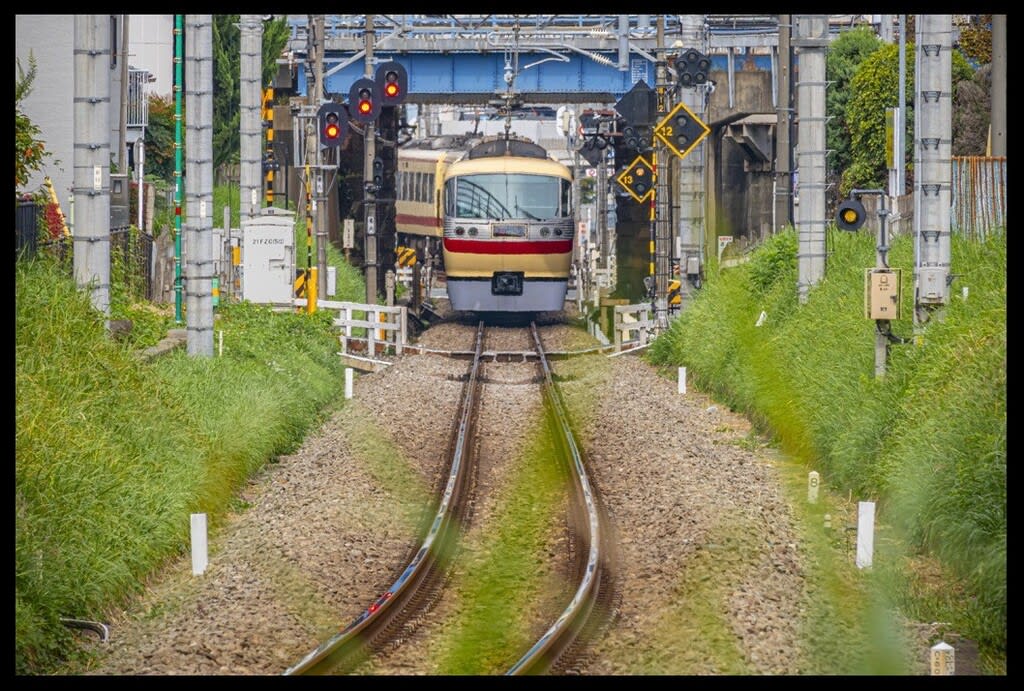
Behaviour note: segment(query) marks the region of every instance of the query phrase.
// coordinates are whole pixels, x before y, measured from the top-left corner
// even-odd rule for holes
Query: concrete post
[[[93,308],[109,317],[110,285],[110,26],[109,15],[74,15],[74,207],[74,272],[77,286],[89,289]]]

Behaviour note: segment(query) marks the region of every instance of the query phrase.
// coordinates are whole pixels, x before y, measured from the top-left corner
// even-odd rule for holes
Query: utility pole
[[[376,191],[365,183],[373,180],[373,162],[375,155],[375,122],[364,123],[364,196],[365,200],[364,211],[364,227],[366,300],[368,304],[377,304],[378,283],[376,219]],[[372,80],[374,75],[373,62],[374,34],[374,15],[367,14],[366,16],[364,76]]]
[[[655,295],[655,314],[658,332],[668,328],[668,285],[671,275],[672,237],[669,207],[670,203],[670,162],[666,148],[656,137],[652,164],[656,172],[655,190],[653,204],[653,218],[652,239],[654,243]],[[664,15],[658,14],[656,22],[656,44],[655,83],[657,96],[658,121],[670,110],[667,92],[669,84],[664,42]]]
[[[75,124],[73,193],[76,209],[73,262],[76,282],[79,287],[89,290],[92,307],[109,318],[110,286],[110,126],[110,28],[109,15],[74,15],[74,118]]]
[[[776,130],[777,142],[776,150],[775,197],[773,232],[777,232],[787,225],[792,224],[792,161],[791,132],[793,111],[791,74],[792,58],[790,43],[792,28],[792,14],[781,14],[779,19],[777,114],[778,122]]]
[[[951,112],[952,15],[925,14],[916,16],[915,118],[914,163],[915,295],[915,327],[928,319],[930,310],[947,304],[949,299],[951,244],[950,234],[951,166]]]
[[[120,15],[121,21],[120,76],[119,138],[118,172],[122,174],[127,173],[127,134],[128,86],[128,58],[129,36],[129,14]]]
[[[799,52],[799,79],[797,83],[798,143],[797,159],[800,178],[800,200],[798,216],[798,288],[799,302],[804,305],[808,300],[810,289],[823,278],[825,270],[825,147],[826,141],[825,84],[825,54],[828,43],[828,15],[796,15],[796,39],[792,42]]]
[[[705,144],[702,140],[677,164],[679,173],[675,188],[679,211],[678,225],[681,309],[685,308],[701,285],[704,271],[705,181]],[[706,53],[705,15],[682,15],[681,20],[683,50],[696,49],[702,54]],[[695,83],[691,86],[679,86],[680,101],[699,121],[705,117],[708,83]],[[680,63],[677,59],[677,71]]]
[[[327,149],[321,153],[318,142],[318,137],[313,137],[313,149],[316,153],[316,168],[317,172],[316,193],[317,280],[317,295],[327,297],[327,279],[326,260],[328,237],[329,210],[327,206],[328,192],[328,184],[325,180],[325,171],[328,167],[326,159],[333,161],[335,149]],[[315,91],[310,105],[315,109],[320,106],[324,93],[324,60],[325,52],[324,15],[315,15],[313,23],[315,35]],[[334,166],[336,171],[336,160]]]
[[[239,208],[241,224],[259,215],[260,204],[259,197],[262,168],[260,155],[262,127],[260,114],[262,77],[262,39],[263,27],[261,15],[243,14],[240,18],[240,200]]]
[[[186,155],[188,159],[186,182],[187,231],[185,240],[185,254],[187,261],[187,281],[185,285],[187,302],[187,351],[190,356],[212,357],[213,353],[212,283],[214,265],[212,247],[213,212],[212,120],[213,82],[212,15],[186,15],[186,104],[191,114],[186,124]]]

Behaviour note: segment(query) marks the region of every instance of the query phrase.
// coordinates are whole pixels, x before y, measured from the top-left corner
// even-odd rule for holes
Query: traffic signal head
[[[710,58],[695,49],[688,49],[675,60],[675,65],[679,85],[683,87],[690,87],[705,84],[708,80],[708,74],[711,64]]]
[[[342,105],[333,103],[327,103],[322,105],[318,111],[318,118],[319,140],[322,147],[333,148],[340,146],[344,140],[347,133],[347,117],[343,115]]]
[[[401,104],[406,98],[408,87],[408,77],[406,68],[396,61],[389,61],[378,65],[375,74],[375,82],[380,89],[381,101],[381,106],[392,106]]]
[[[381,104],[377,82],[368,78],[362,78],[355,81],[350,88],[349,97],[349,105],[350,117],[360,123],[373,123],[377,118],[380,112]]]
[[[840,204],[836,216],[836,223],[839,229],[853,232],[858,230],[864,223],[866,219],[866,212],[864,206],[856,199],[850,198]]]
[[[629,125],[623,129],[623,143],[628,149],[640,152],[645,152],[651,148],[651,127],[640,125]]]

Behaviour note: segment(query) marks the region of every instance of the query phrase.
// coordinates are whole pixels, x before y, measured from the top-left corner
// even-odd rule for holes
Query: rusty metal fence
[[[972,239],[983,240],[992,232],[1005,232],[1007,211],[1006,186],[1006,157],[989,157],[971,156],[967,157],[952,157],[951,231]]]

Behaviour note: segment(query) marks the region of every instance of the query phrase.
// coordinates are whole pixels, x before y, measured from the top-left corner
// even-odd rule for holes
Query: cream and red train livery
[[[440,240],[449,299],[453,310],[483,312],[529,312],[563,310],[572,256],[574,229],[571,201],[572,173],[567,167],[549,157],[542,147],[526,140],[499,136],[486,139],[465,151],[445,149],[399,149],[395,222],[401,243],[411,236],[426,238],[431,245]]]

